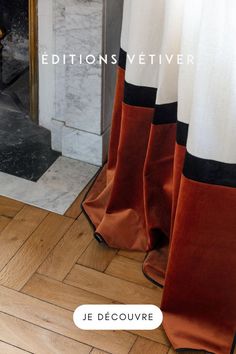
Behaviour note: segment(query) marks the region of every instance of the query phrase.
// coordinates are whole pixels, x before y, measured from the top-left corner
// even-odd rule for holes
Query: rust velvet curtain
[[[196,349],[218,354],[229,354],[232,349],[236,325],[236,44],[236,3],[232,0],[147,0],[125,0],[122,33],[108,162],[83,204],[84,210],[95,227],[95,237],[112,248],[147,251],[147,256],[143,265],[144,274],[159,286],[165,286],[161,305],[164,315],[164,328],[175,349]],[[177,59],[179,52],[182,56],[182,62]],[[165,56],[174,57],[171,63]]]

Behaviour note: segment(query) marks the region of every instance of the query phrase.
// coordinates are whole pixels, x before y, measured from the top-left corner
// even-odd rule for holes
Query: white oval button
[[[161,311],[157,306],[153,305],[80,305],[75,311],[73,317],[74,322],[77,327],[84,330],[153,330],[159,327],[163,320],[163,315]]]

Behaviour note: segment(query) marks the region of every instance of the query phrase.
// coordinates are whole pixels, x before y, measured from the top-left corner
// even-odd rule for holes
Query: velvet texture
[[[203,183],[192,180],[183,175],[186,151],[186,137],[176,136],[176,123],[168,121],[159,123],[154,118],[159,114],[157,109],[124,103],[124,84],[125,70],[119,67],[118,72],[109,155],[107,166],[103,170],[83,204],[83,208],[94,226],[96,237],[111,247],[132,250],[149,251],[142,268],[147,277],[164,288],[162,307],[164,314],[164,327],[169,338],[175,349],[197,349],[219,354],[230,354],[235,330],[236,308],[236,264],[235,249],[236,219],[235,215],[236,205],[236,188]],[[168,106],[163,108],[168,116]]]

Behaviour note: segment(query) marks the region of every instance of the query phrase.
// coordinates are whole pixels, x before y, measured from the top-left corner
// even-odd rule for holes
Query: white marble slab
[[[109,136],[110,131],[108,130],[102,135],[98,135],[79,130],[64,126],[62,129],[62,152],[63,156],[71,157],[77,160],[88,162],[98,166],[102,166],[106,159],[107,155],[107,151]]]
[[[72,65],[69,59],[65,66],[62,60],[63,54],[73,54],[85,56],[91,54],[96,56],[117,53],[119,46],[119,36],[122,14],[122,6],[123,0],[38,0],[39,17],[39,124],[52,131],[52,146],[66,156],[76,159],[81,159],[87,162],[99,165],[105,160],[108,137],[107,132],[110,126],[112,112],[116,69],[114,65],[101,65],[98,61],[93,65],[76,63]],[[60,58],[59,64],[53,66],[50,59],[52,54],[57,54]],[[70,138],[69,130],[73,133],[73,140],[76,145],[72,146],[71,141],[65,141],[66,137]],[[48,64],[43,65],[41,55],[48,54]],[[63,123],[68,129],[63,135]],[[74,134],[77,129],[78,134]],[[84,141],[87,136],[88,141]],[[91,146],[88,145],[91,140]]]
[[[73,128],[97,134],[101,134],[102,95],[102,66],[97,62],[92,65],[86,64],[84,60],[83,65],[77,62],[73,65],[66,65],[66,125]],[[66,52],[85,57],[90,54],[96,57],[102,53],[103,34],[103,0],[93,0],[89,1],[79,0],[69,0],[66,5],[65,19],[66,27]]]
[[[64,157],[59,157],[43,176],[39,179],[38,184],[43,185],[54,188],[65,190],[73,193],[78,195],[88,183],[91,179],[98,171],[98,167],[87,163]]]
[[[0,195],[2,195],[50,211],[63,215],[81,192],[98,171],[98,167],[88,164],[63,157],[60,157],[40,179],[38,182],[32,182],[24,179],[0,172]]]
[[[51,145],[53,150],[60,152],[62,152],[62,130],[64,126],[64,122],[53,119],[52,118],[51,125]]]

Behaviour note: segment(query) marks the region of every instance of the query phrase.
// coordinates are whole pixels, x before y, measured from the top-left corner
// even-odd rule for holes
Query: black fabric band
[[[176,138],[177,144],[184,146],[186,146],[187,142],[188,132],[189,125],[185,123],[178,121],[177,124],[177,134]]]
[[[119,59],[118,63],[119,67],[125,70],[126,68],[127,53],[121,48],[120,49],[119,55]]]
[[[205,183],[209,184],[225,186],[232,187],[236,187],[236,164],[225,163],[212,160],[203,159],[203,158],[196,157],[187,152],[186,154],[184,167],[183,172],[184,176],[188,178],[196,181]]]
[[[157,89],[143,86],[138,86],[125,82],[124,95],[124,102],[129,105],[136,106],[152,108],[156,107],[155,106],[156,97]]]
[[[153,122],[154,125],[163,124],[167,124],[176,123],[177,121],[177,102],[172,103],[157,105],[155,106],[155,110]]]

